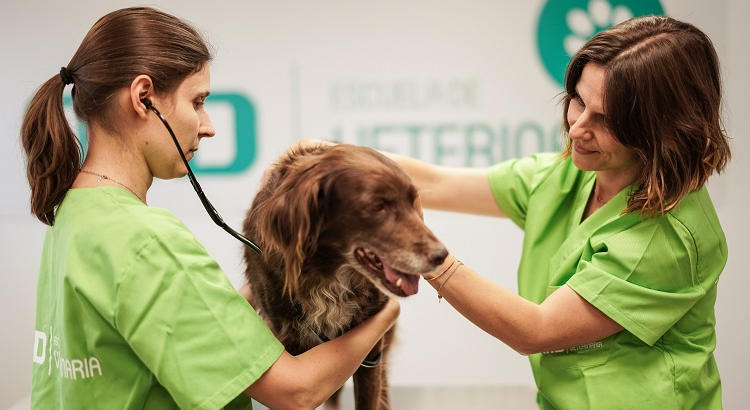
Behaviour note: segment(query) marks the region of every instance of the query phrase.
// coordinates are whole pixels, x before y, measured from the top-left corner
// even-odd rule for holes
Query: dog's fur
[[[251,302],[291,354],[299,354],[358,325],[383,307],[389,295],[407,296],[416,292],[420,273],[431,271],[441,264],[447,255],[446,249],[424,225],[416,201],[418,193],[406,174],[394,162],[372,149],[348,145],[295,147],[269,168],[244,222],[244,235],[258,241],[263,253],[262,257],[250,250],[245,251],[246,275],[251,287]],[[382,352],[381,364],[373,368],[360,367],[354,375],[356,409],[390,409],[385,368],[388,350],[394,334],[393,327],[367,357],[372,359]],[[327,405],[337,407],[337,392]]]

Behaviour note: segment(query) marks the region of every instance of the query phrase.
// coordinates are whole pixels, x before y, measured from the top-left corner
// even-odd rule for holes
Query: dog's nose
[[[442,264],[448,255],[448,251],[444,246],[439,246],[430,251],[428,258],[430,262],[435,266],[438,266]]]

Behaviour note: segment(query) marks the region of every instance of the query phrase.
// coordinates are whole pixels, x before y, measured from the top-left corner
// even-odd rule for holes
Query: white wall
[[[493,152],[495,159],[516,153],[514,134],[525,127],[541,127],[546,138],[553,134],[560,118],[555,100],[560,89],[540,64],[535,41],[538,16],[545,2],[449,1],[388,1],[373,3],[326,0],[314,2],[189,2],[170,0],[151,3],[190,21],[206,33],[217,52],[212,68],[212,90],[239,92],[249,97],[257,111],[258,156],[250,169],[238,175],[201,176],[205,190],[230,224],[238,227],[263,169],[290,143],[301,136],[326,138],[336,135],[349,142],[378,142],[378,146],[410,154],[415,140],[418,155],[428,160],[460,164],[467,145],[463,136],[469,127],[488,127],[499,141]],[[0,68],[5,92],[0,102],[0,170],[4,176],[0,198],[0,257],[7,262],[0,287],[2,338],[0,353],[0,409],[29,394],[36,277],[44,228],[27,211],[28,191],[18,134],[22,113],[35,88],[66,64],[89,27],[99,16],[130,3],[106,0],[90,4],[46,1],[5,2],[0,5],[0,31],[4,58]],[[748,50],[750,6],[741,0],[711,2],[666,0],[661,3],[668,14],[697,24],[714,40],[722,63],[726,96],[727,127],[732,139],[734,159],[725,175],[712,179],[709,185],[726,232],[730,250],[729,262],[719,284],[717,357],[724,385],[725,408],[739,408],[749,401],[748,312],[742,292],[750,287],[747,261],[749,221],[743,208],[750,198],[747,187],[750,122]],[[399,345],[391,372],[394,385],[534,385],[527,361],[460,318],[447,303],[438,304],[433,291],[424,287],[420,294],[403,302]],[[519,259],[521,234],[509,221],[427,212],[426,222],[463,261],[507,288],[516,289],[515,270]],[[169,207],[182,218],[210,250],[235,284],[241,280],[240,246],[209,221],[185,180],[156,183],[148,198],[152,205]],[[227,107],[215,106],[212,111],[219,136],[201,145],[202,163],[221,163],[232,157],[233,124]],[[540,148],[534,133],[525,132],[517,152],[528,153]],[[456,153],[436,158],[434,136],[439,134]],[[383,93],[397,89],[414,97],[388,104]],[[352,99],[351,89],[364,90],[365,100]],[[383,135],[376,141],[371,138],[376,131]],[[480,158],[473,165],[485,165]],[[548,138],[542,148],[551,146]]]
[[[750,338],[750,310],[745,304],[746,298],[745,291],[750,284],[748,256],[750,249],[750,220],[747,215],[747,205],[750,200],[748,181],[750,174],[750,106],[747,99],[750,94],[750,57],[747,42],[750,37],[748,22],[750,15],[750,3],[738,0],[727,2],[726,44],[721,55],[726,96],[727,131],[732,138],[733,160],[726,174],[720,178],[726,187],[725,196],[718,208],[729,246],[729,260],[719,284],[719,294],[717,304],[717,346],[716,357],[722,377],[725,407],[729,409],[745,408],[750,398],[748,369],[750,365],[750,354],[747,349]]]

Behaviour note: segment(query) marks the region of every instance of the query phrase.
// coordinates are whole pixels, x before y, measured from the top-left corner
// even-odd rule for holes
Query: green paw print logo
[[[559,85],[563,86],[565,70],[572,56],[595,34],[634,16],[651,15],[661,15],[665,13],[658,0],[547,0],[540,14],[537,30],[537,45],[542,63],[546,70]]]

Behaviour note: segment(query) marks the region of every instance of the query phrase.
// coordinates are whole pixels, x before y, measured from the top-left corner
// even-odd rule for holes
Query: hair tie
[[[71,72],[65,67],[61,67],[60,72],[60,76],[64,85],[66,85],[74,83],[74,80]]]

